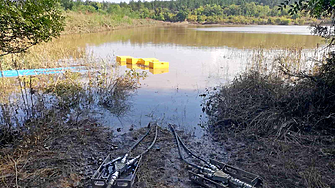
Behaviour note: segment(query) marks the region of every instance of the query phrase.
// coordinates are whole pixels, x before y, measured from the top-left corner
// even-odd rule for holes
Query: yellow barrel
[[[136,64],[138,62],[139,58],[133,58],[131,57],[126,59],[127,64]]]
[[[155,68],[157,69],[150,68],[149,71],[153,74],[159,74],[168,73],[169,72],[169,68]]]
[[[145,65],[145,66],[149,66],[149,63],[152,62],[159,62],[159,60],[155,58],[140,58],[138,62],[138,64]]]
[[[126,67],[130,69],[139,69],[142,67],[137,66],[139,65],[133,64],[127,64]]]
[[[120,62],[118,63],[122,62],[126,62],[127,57],[128,58],[133,58],[130,56],[116,56],[116,62]]]
[[[154,69],[159,68],[169,68],[169,63],[167,62],[150,62],[149,65],[149,67]]]
[[[150,67],[146,66],[141,65],[140,68],[143,70],[149,70],[149,68]]]
[[[121,62],[117,62],[117,63],[119,66],[123,66],[126,65],[126,61],[119,61]]]

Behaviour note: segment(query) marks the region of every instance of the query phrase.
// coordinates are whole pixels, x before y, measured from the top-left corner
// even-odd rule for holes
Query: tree
[[[330,19],[331,23],[325,26],[321,24],[314,25],[313,29],[313,33],[327,39],[330,39],[329,46],[331,46],[335,44],[335,0],[302,0],[294,1],[292,4],[291,0],[286,0],[286,1],[280,4],[279,9],[282,10],[288,6],[291,8],[287,11],[292,15],[296,14],[300,12],[305,12],[311,16],[311,17],[321,19]]]
[[[58,0],[0,0],[0,57],[6,55],[26,52],[29,48],[42,42],[46,42],[55,37],[59,36],[64,27],[64,17],[62,16]]]
[[[61,4],[65,11],[66,10],[72,10],[73,6],[74,6],[74,2],[71,0],[61,0]]]
[[[189,13],[187,9],[185,8],[184,7],[181,11],[180,9],[176,16],[177,21],[181,21],[181,22],[186,20],[187,17]]]
[[[314,34],[316,34],[324,38],[329,39],[329,52],[327,57],[324,62],[319,68],[319,72],[314,76],[308,78],[310,78],[317,83],[318,88],[318,92],[322,90],[322,100],[318,100],[318,105],[320,105],[320,101],[324,101],[326,103],[325,108],[327,111],[320,114],[333,113],[334,107],[328,107],[328,104],[334,104],[335,82],[335,53],[334,48],[332,48],[335,44],[335,0],[300,0],[290,4],[288,0],[281,4],[280,8],[286,8],[286,6],[290,6],[289,11],[291,15],[300,12],[306,12],[312,17],[326,20],[330,18],[330,25],[329,23],[325,25],[320,24],[314,25],[313,30]]]

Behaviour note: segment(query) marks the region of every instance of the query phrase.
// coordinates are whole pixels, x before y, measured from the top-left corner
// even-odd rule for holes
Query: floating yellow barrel
[[[140,69],[141,67],[135,64],[127,64],[126,67],[130,69]]]
[[[116,56],[116,62],[120,63],[121,62],[126,62],[127,57],[128,58],[133,58],[130,56]]]
[[[155,58],[140,58],[138,62],[138,64],[142,65],[149,66],[149,63],[152,62],[159,62],[159,60]]]
[[[127,64],[136,64],[138,62],[139,58],[133,58],[131,57],[126,59]]]
[[[121,61],[116,63],[121,66],[125,66],[126,65],[126,61]]]
[[[149,67],[154,69],[159,68],[169,68],[169,63],[167,62],[150,62],[149,65]]]
[[[168,73],[169,72],[169,68],[155,68],[157,69],[150,68],[149,71],[153,74],[157,74]]]
[[[141,65],[140,68],[143,70],[149,70],[149,68],[150,67],[146,66]]]

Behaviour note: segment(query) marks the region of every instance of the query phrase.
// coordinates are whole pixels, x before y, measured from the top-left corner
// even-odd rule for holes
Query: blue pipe
[[[43,74],[54,74],[63,73],[67,70],[78,72],[80,71],[79,69],[84,67],[62,67],[60,68],[55,68],[37,69],[19,70],[9,70],[0,72],[0,78],[3,77],[9,77],[26,76],[33,76]]]

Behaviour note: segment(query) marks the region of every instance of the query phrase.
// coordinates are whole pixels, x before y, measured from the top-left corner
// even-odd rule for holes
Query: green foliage
[[[187,10],[182,10],[178,12],[176,16],[176,20],[179,21],[185,21],[189,13]]]
[[[20,53],[24,52],[29,48],[34,45],[51,40],[52,37],[57,37],[63,29],[64,23],[64,19],[59,8],[58,0],[24,0],[17,1],[5,0],[0,0],[0,5],[0,56],[16,53]]]
[[[288,16],[288,9],[278,10],[277,11],[276,2],[282,2],[282,0],[273,1],[267,0],[253,0],[255,1],[247,0],[243,1],[239,0],[232,0],[228,1],[222,0],[215,1],[201,0],[173,1],[157,1],[145,2],[137,1],[139,2],[132,1],[128,3],[120,3],[118,4],[105,2],[101,3],[90,1],[82,1],[62,0],[62,5],[65,10],[71,10],[84,13],[96,13],[96,12],[113,15],[119,19],[121,19],[126,16],[130,18],[149,18],[157,20],[174,22],[187,20],[192,22],[207,23],[217,23],[225,21],[227,17],[231,16],[231,19],[227,20],[232,23],[263,24],[269,23],[263,20],[269,17]],[[287,24],[287,20],[281,24]],[[245,20],[240,20],[240,18],[245,18]],[[247,18],[252,17],[256,18],[258,19]]]
[[[330,45],[334,45],[335,43],[335,1],[333,0],[301,0],[292,2],[291,0],[286,0],[288,1],[284,1],[279,7],[279,10],[282,10],[288,6],[289,6],[289,8],[288,12],[292,15],[297,14],[301,12],[305,12],[309,14],[312,18],[325,18],[323,19],[330,18],[331,20],[331,25],[329,26],[315,25],[313,30],[314,34],[316,34],[327,39],[331,39],[330,41]]]

